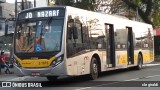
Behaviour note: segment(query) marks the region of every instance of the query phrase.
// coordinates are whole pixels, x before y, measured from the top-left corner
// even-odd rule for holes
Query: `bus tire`
[[[90,79],[93,80],[97,79],[98,77],[98,63],[96,58],[94,57],[92,57],[90,67]]]
[[[143,61],[142,63],[143,59],[141,54],[138,54],[138,65],[134,68],[137,70],[138,70],[142,69]]]
[[[58,79],[58,76],[47,76],[48,81],[54,81]]]

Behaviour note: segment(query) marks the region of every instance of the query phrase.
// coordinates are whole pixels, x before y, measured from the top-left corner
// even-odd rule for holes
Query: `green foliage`
[[[151,16],[152,18],[153,16],[153,22],[155,26],[160,26],[160,1],[158,0],[152,0],[154,1],[153,6],[153,10]]]
[[[93,5],[94,1],[95,0],[82,0],[81,2],[77,2],[75,6],[79,8],[80,8],[88,10],[94,10],[94,3]]]
[[[120,11],[124,8],[125,12],[127,11],[128,12],[132,15],[128,16],[128,18],[130,18],[134,17],[134,15],[138,12],[139,15],[144,22],[151,24],[154,26],[158,26],[159,25],[160,27],[160,0],[111,0],[113,1],[109,4],[111,5],[107,5],[105,6],[109,6],[111,7],[109,11],[113,14]],[[95,11],[99,3],[95,3],[98,2],[102,2],[102,0],[56,0],[56,4],[59,5],[64,5],[71,6],[83,9]],[[103,2],[106,2],[110,0],[108,0],[103,0]]]
[[[62,5],[71,6],[79,8],[88,10],[92,10],[92,12],[95,8],[95,6],[96,0],[57,0],[56,3],[58,5]]]
[[[155,27],[155,26],[159,26],[160,24],[160,0],[121,0],[123,1],[129,6],[127,7],[131,7],[136,13],[136,9],[134,8],[138,8],[139,12],[138,10],[139,15],[143,20],[145,22],[151,24]]]

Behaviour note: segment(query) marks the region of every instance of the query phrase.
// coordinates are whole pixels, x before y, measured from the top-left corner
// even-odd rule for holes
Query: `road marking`
[[[19,77],[8,80],[5,81],[22,81],[28,78],[30,78],[30,76],[25,76],[23,77]]]
[[[144,78],[147,78],[156,77],[160,76],[160,75],[154,75],[152,76],[148,76]]]
[[[87,87],[76,89],[74,90],[80,90],[91,89],[91,88],[103,86],[113,84],[124,82],[129,81],[134,81],[142,78],[133,78],[135,79],[131,79],[120,81],[114,82],[112,83],[102,84],[89,87]],[[148,78],[160,76],[160,75],[154,75],[152,76],[147,76],[143,78]]]
[[[135,79],[123,80],[126,81],[134,81],[139,79],[141,78],[135,78]]]
[[[91,87],[87,87],[83,88],[75,89],[76,90],[83,90],[93,88]]]
[[[94,87],[98,87],[106,85],[114,84],[119,83],[124,81],[118,81],[116,82],[110,83],[97,85],[89,87],[87,87],[76,89],[74,90],[81,90],[90,89]]]

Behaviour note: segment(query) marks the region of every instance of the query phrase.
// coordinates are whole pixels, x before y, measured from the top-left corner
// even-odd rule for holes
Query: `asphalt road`
[[[153,66],[145,67],[144,66],[142,70],[134,70],[128,69],[115,71],[111,71],[103,73],[100,76],[97,80],[88,80],[86,76],[76,77],[70,77],[62,78],[54,82],[51,82],[47,81],[47,79],[43,77],[30,77],[22,79],[21,81],[37,81],[38,83],[42,83],[42,88],[0,88],[0,90],[26,90],[30,89],[35,90],[107,90],[105,89],[112,90],[150,90],[159,90],[160,86],[160,65],[156,65],[158,66]]]

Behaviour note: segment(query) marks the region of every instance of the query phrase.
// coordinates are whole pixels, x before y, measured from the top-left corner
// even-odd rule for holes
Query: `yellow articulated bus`
[[[15,73],[20,75],[35,76],[42,76],[47,77],[48,80],[56,80],[59,76],[64,75],[70,76],[89,75],[91,79],[96,79],[100,72],[125,68],[134,67],[137,69],[141,69],[143,64],[149,63],[154,61],[153,38],[153,30],[152,25],[147,24],[139,22],[129,20],[125,18],[121,18],[116,16],[89,11],[76,8],[68,6],[55,6],[51,7],[34,8],[22,11],[18,15],[16,22],[16,26],[14,38],[14,56],[15,64],[14,62],[15,69]]]

